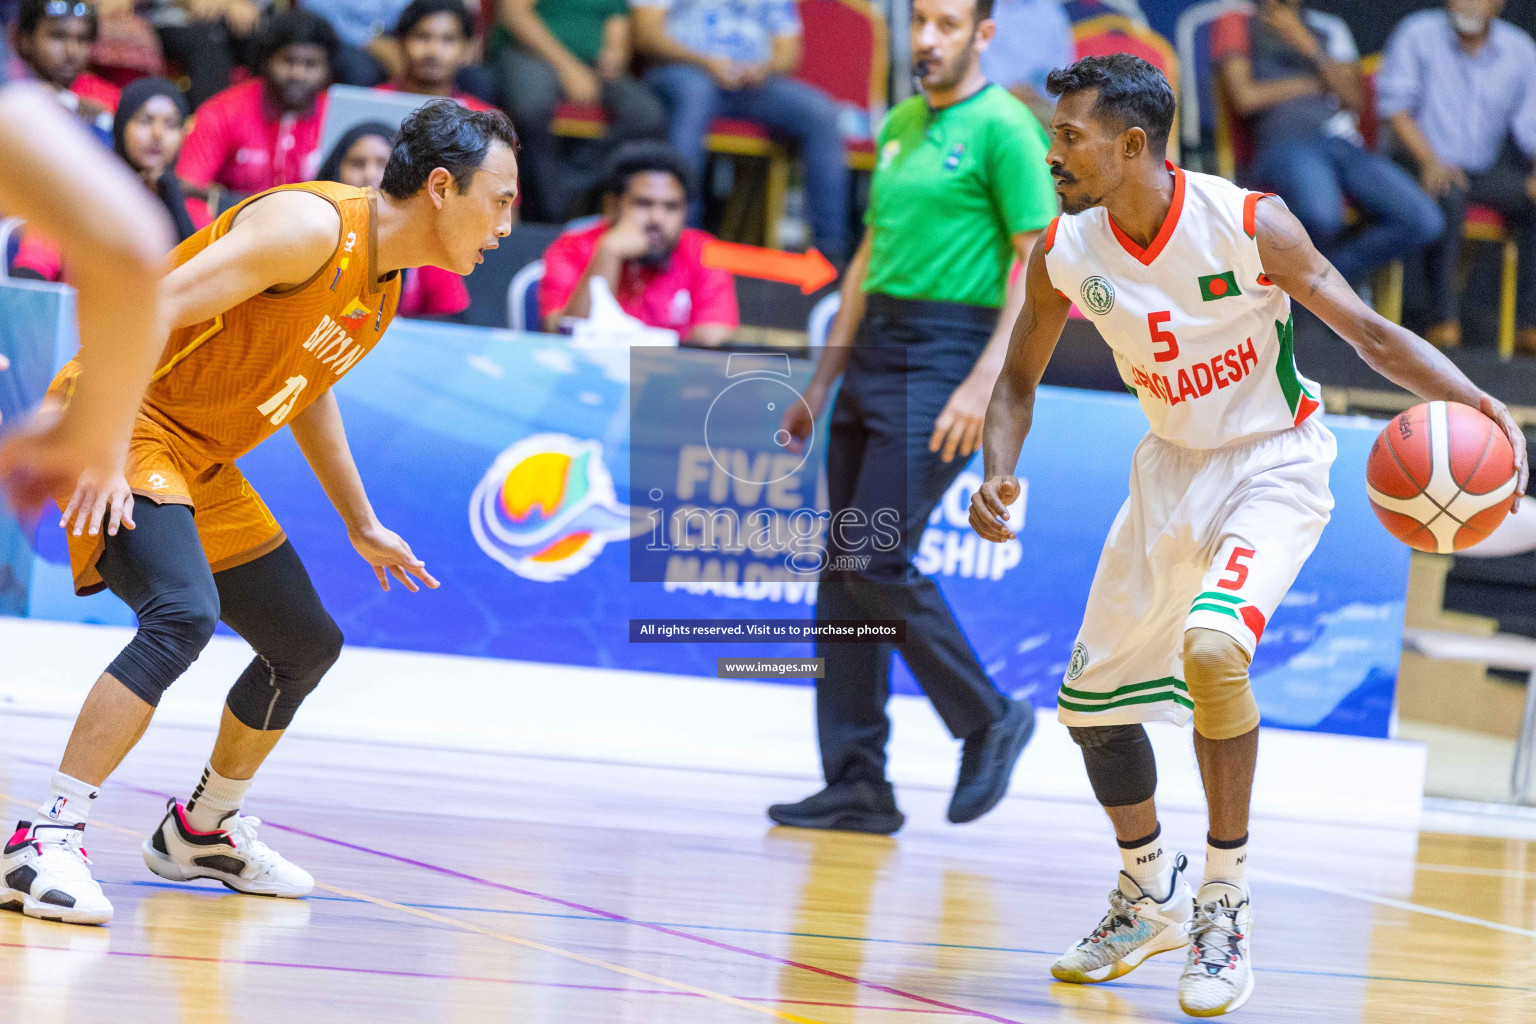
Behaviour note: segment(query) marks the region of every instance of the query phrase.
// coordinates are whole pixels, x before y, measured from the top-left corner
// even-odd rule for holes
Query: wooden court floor
[[[210,733],[155,726],[98,801],[86,843],[117,916],[110,928],[69,927],[0,913],[0,1024],[398,1021],[707,1024],[772,1020],[853,1024],[940,1021],[1116,1023],[1184,1020],[1173,995],[1178,963],[1154,961],[1119,983],[1086,989],[1053,982],[1048,962],[1097,921],[1119,862],[1098,809],[1075,803],[1011,798],[985,820],[961,829],[942,822],[946,792],[903,790],[908,829],[892,840],[769,828],[762,807],[810,791],[810,781],[287,738],[256,784],[246,810],[265,819],[264,838],[314,873],[320,888],[306,901],[273,900],[160,881],[143,868],[137,845],[158,820],[166,793],[184,795],[204,762]],[[1257,993],[1234,1021],[1536,1022],[1536,850],[1529,841],[1260,821],[1252,845]],[[61,749],[68,722],[0,713],[0,787],[7,824],[35,804]],[[1165,815],[1165,833],[1195,854],[1204,833],[1193,815]]]

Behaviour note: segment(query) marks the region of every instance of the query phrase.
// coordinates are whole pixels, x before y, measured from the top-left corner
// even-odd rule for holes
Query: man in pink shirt
[[[307,10],[293,9],[271,20],[263,40],[260,78],[236,85],[210,98],[197,111],[177,165],[177,174],[188,187],[188,208],[197,224],[206,224],[211,217],[201,197],[215,184],[237,194],[254,194],[279,185],[313,180],[320,158],[318,149],[326,105],[324,91],[331,79],[331,65],[339,45],[335,32],[325,20]]]
[[[674,330],[687,344],[716,346],[727,340],[740,323],[734,281],[729,273],[703,266],[702,252],[711,235],[685,226],[691,178],[679,154],[660,142],[631,142],[617,149],[605,172],[604,217],[593,227],[563,233],[544,254],[545,272],[539,291],[539,312],[546,330],[557,331],[565,317],[582,318],[589,313],[590,281],[602,277],[625,312],[649,326]]]

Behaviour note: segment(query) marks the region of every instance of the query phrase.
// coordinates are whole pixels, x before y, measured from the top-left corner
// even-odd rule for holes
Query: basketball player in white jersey
[[[1093,790],[1112,821],[1125,863],[1107,913],[1095,929],[1053,964],[1055,978],[1084,984],[1119,978],[1152,954],[1189,946],[1178,999],[1187,1014],[1214,1017],[1242,1006],[1252,992],[1249,895],[1244,876],[1250,795],[1257,753],[1259,713],[1249,686],[1248,665],[1266,624],[1318,541],[1333,504],[1327,481],[1336,443],[1320,419],[1319,389],[1295,369],[1290,301],[1293,296],[1341,334],[1376,371],[1424,399],[1461,402],[1480,409],[1505,428],[1520,460],[1519,492],[1526,484],[1525,440],[1503,404],[1477,388],[1435,348],[1371,311],[1316,249],[1282,201],[1164,162],[1175,99],[1163,74],[1138,57],[1089,57],[1049,75],[1048,88],[1058,99],[1048,157],[1065,213],[1051,224],[1027,263],[1027,296],[985,418],[985,482],[973,497],[969,520],[982,537],[1000,543],[1013,537],[1005,510],[1020,492],[1013,471],[1030,426],[1035,393],[1073,302],[1095,323],[1152,426],[1133,457],[1129,498],[1110,529],[1058,701],[1060,718],[1082,749]],[[1210,813],[1203,883],[1191,893],[1184,856],[1164,853],[1154,803],[1155,763],[1142,722],[1190,720]]]

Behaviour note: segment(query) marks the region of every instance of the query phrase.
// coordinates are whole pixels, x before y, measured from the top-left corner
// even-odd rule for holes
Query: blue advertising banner
[[[715,677],[720,656],[807,657],[809,643],[677,644],[630,643],[629,619],[811,619],[815,604],[815,575],[738,572],[711,555],[661,563],[660,576],[632,572],[630,539],[654,525],[651,494],[631,492],[631,462],[668,473],[711,509],[825,508],[819,459],[719,487],[709,463],[680,433],[672,450],[630,450],[631,396],[656,388],[682,402],[709,403],[728,386],[726,353],[685,349],[642,363],[632,383],[629,352],[591,353],[563,339],[403,320],[336,388],[356,460],[382,522],[405,537],[443,586],[433,593],[381,592],[286,430],[241,461],[242,468],[282,523],[350,644]],[[1130,457],[1146,422],[1129,396],[1043,389],[1018,471],[1027,489],[1015,517],[1019,538],[999,546],[981,541],[966,524],[969,495],[981,480],[979,455],[946,494],[920,542],[919,568],[936,577],[1000,689],[1050,707],[1065,669],[1103,539],[1125,496]],[[1366,455],[1380,424],[1330,417],[1340,448],[1332,479],[1338,507],[1315,555],[1265,633],[1252,670],[1265,725],[1386,737],[1399,659],[1409,551],[1383,531],[1369,510],[1363,484]],[[52,618],[131,623],[131,615],[110,596],[81,601],[71,594],[62,534],[46,515],[29,568],[28,614]],[[794,359],[781,386],[791,401],[811,368]],[[899,659],[892,683],[898,692],[918,692]],[[757,441],[762,452],[783,454],[769,431]]]

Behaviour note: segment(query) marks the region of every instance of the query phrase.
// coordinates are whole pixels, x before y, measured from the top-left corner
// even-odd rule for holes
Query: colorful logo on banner
[[[473,492],[469,512],[471,530],[482,551],[518,576],[545,583],[566,579],[590,565],[609,542],[629,539],[632,521],[629,508],[617,501],[613,479],[603,460],[601,443],[558,433],[541,433],[522,439],[500,453]]]

